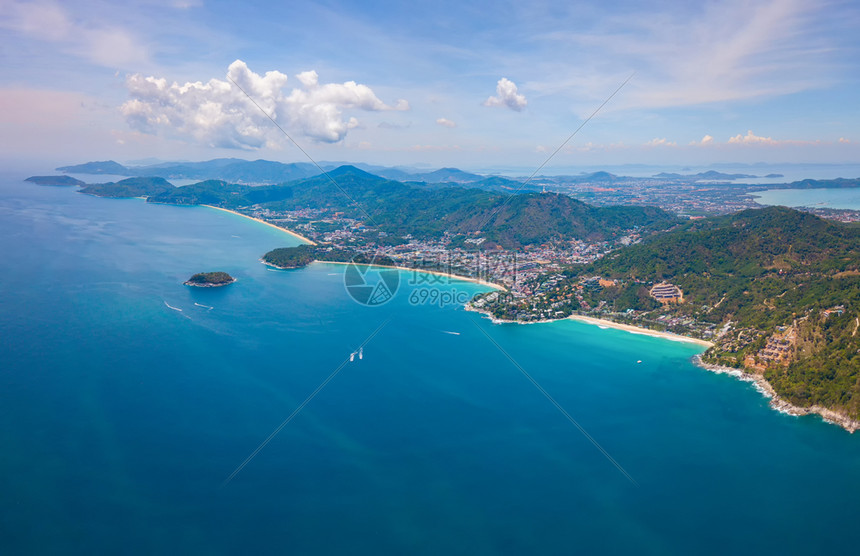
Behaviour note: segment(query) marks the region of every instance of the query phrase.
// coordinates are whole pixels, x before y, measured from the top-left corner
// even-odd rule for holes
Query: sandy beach
[[[596,318],[577,315],[572,315],[567,318],[599,326],[627,331],[628,332],[662,338],[677,341],[693,343],[709,348],[715,344],[708,341],[667,332],[656,331],[631,325],[617,323],[612,321]]]
[[[226,212],[240,216],[266,225],[288,234],[310,245],[316,245],[316,243],[309,239],[297,233],[269,222],[228,209],[223,208],[210,205],[201,205],[203,206],[217,210]]]
[[[404,271],[409,271],[438,276],[445,277],[461,281],[469,282],[492,288],[498,290],[507,290],[504,286],[475,278],[436,271],[424,270],[401,266],[383,265],[373,264],[374,267],[398,269]],[[330,261],[315,261],[315,263],[326,264],[336,264],[341,265],[352,264],[348,262]],[[363,266],[372,266],[364,264]]]

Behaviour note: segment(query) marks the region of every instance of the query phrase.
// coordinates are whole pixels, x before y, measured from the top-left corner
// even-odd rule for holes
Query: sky
[[[645,164],[678,166],[723,163],[860,163],[860,4],[854,1],[783,0],[699,2],[554,1],[314,2],[224,2],[205,0],[145,0],[127,5],[111,1],[4,1],[0,3],[0,162],[41,161],[58,165],[111,159],[126,163],[151,160],[203,160],[226,157],[294,162],[312,160],[437,167],[452,166],[474,170],[551,167]]]

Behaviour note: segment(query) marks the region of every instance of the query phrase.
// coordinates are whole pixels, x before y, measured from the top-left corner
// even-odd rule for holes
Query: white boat
[[[363,357],[363,346],[359,351],[358,353],[360,361]]]
[[[349,357],[350,362],[354,362],[355,352],[352,352],[350,355],[350,359]]]

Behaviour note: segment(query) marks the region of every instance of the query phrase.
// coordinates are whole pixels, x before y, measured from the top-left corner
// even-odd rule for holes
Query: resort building
[[[796,326],[790,326],[781,333],[777,332],[768,339],[765,347],[756,354],[755,357],[748,357],[745,363],[747,366],[755,368],[762,371],[769,366],[780,365],[785,366],[789,364],[794,354],[797,341],[797,335]]]
[[[683,293],[680,288],[672,284],[665,282],[652,286],[649,294],[659,302],[664,304],[673,303],[683,303]]]

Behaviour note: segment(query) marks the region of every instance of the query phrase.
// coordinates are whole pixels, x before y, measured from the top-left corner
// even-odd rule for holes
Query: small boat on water
[[[350,355],[349,360],[350,362],[354,362],[355,352],[352,352]]]
[[[359,350],[358,354],[360,361],[363,357],[363,347]]]

